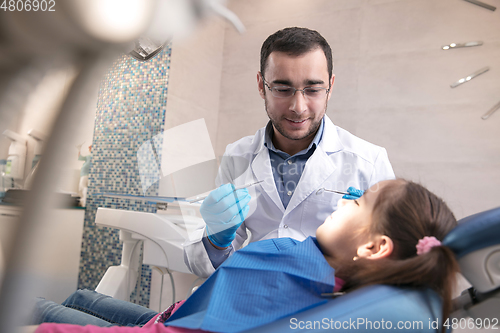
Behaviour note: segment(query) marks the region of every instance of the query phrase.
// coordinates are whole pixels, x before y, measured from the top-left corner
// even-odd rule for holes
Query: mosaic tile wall
[[[94,222],[98,206],[102,207],[149,212],[156,212],[155,205],[139,201],[103,197],[101,193],[114,193],[132,195],[158,195],[158,184],[155,180],[160,166],[162,142],[151,142],[154,136],[163,132],[166,107],[171,48],[167,46],[159,55],[147,62],[140,62],[126,55],[115,61],[100,86],[92,148],[92,157],[88,188],[88,195],[81,255],[78,288],[95,289],[108,266],[120,264],[122,248],[118,230],[96,226]],[[135,291],[131,294],[131,301],[145,306],[149,306],[149,294],[151,278],[150,266],[143,266]],[[141,175],[139,169],[137,153],[143,145],[156,147],[154,154],[143,154],[139,156],[141,164]],[[148,180],[149,188],[144,188],[140,178]],[[144,170],[151,173],[145,175]]]

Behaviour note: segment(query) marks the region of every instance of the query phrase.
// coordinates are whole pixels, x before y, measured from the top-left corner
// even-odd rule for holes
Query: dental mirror
[[[329,192],[331,192],[344,195],[350,195],[349,193],[335,190],[328,189],[324,188],[321,188],[317,190],[316,195],[319,195],[326,191]]]

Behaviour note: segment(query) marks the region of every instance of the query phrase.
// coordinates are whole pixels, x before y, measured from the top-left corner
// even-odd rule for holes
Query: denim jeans
[[[32,324],[40,324],[44,322],[76,324],[81,326],[92,325],[104,327],[115,326],[142,326],[159,313],[142,306],[128,302],[115,299],[111,297],[89,290],[78,290],[65,300],[61,305],[41,298],[37,299],[33,314],[33,320]]]

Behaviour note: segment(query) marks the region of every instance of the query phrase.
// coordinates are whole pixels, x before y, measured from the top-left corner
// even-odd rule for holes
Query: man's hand
[[[234,191],[234,185],[230,184],[225,184],[214,190],[208,196],[201,205],[200,212],[206,224],[208,238],[215,247],[225,248],[229,246],[236,236],[236,231],[245,219],[249,211],[249,204],[251,197],[246,188]]]
[[[357,189],[353,187],[349,187],[347,191],[349,194],[350,195],[345,195],[342,197],[343,199],[354,200],[359,199],[364,193],[364,191]]]

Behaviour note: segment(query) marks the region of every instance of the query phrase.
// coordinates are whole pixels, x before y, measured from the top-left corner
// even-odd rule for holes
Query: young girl
[[[355,200],[339,200],[338,207],[317,230],[315,239],[309,238],[302,242],[286,238],[265,240],[253,243],[235,253],[187,300],[173,305],[161,314],[127,302],[119,301],[91,291],[78,291],[65,301],[64,306],[43,300],[39,301],[35,314],[37,324],[43,322],[71,323],[80,325],[91,324],[96,326],[81,326],[47,323],[40,325],[35,332],[126,332],[139,329],[143,332],[192,332],[192,328],[207,331],[236,332],[265,324],[326,302],[324,295],[339,290],[345,292],[371,284],[389,284],[399,286],[431,287],[443,298],[443,317],[447,318],[451,307],[451,296],[458,267],[453,252],[439,243],[457,224],[453,214],[442,200],[418,184],[398,179],[379,182]]]

